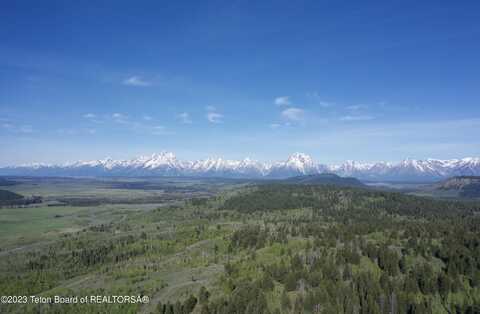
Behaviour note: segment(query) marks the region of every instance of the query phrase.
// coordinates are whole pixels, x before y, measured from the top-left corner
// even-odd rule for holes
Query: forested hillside
[[[442,217],[472,214],[480,209],[480,203],[438,200],[390,192],[377,191],[357,188],[341,188],[333,186],[312,185],[306,186],[273,184],[271,185],[261,185],[242,192],[226,200],[223,206],[224,209],[233,209],[242,212],[264,211],[301,208],[311,208],[320,213],[345,210],[352,214],[360,209],[362,215],[380,211],[391,214],[415,216],[415,217],[436,216]]]
[[[457,192],[459,197],[470,198],[480,198],[480,176],[456,176],[458,177],[453,177],[443,181],[435,185],[435,190],[452,191]]]
[[[2,177],[0,177],[0,186],[12,186],[16,184],[16,182]]]
[[[365,185],[357,179],[352,177],[342,177],[332,173],[324,173],[320,174],[317,174],[298,176],[293,177],[283,180],[283,182],[291,184],[321,185],[328,185],[348,187],[364,187]]]
[[[59,312],[95,313],[102,312],[130,313],[134,312],[171,314],[190,313],[363,313],[367,314],[408,313],[480,313],[480,204],[473,202],[443,201],[365,189],[321,186],[275,184],[252,186],[227,191],[214,197],[192,199],[176,206],[160,207],[155,210],[126,215],[118,221],[86,228],[80,231],[66,234],[43,249],[3,255],[0,265],[0,290],[4,294],[61,295],[117,294],[149,296],[149,304],[17,305],[3,305],[5,310],[18,313]]]
[[[22,199],[23,197],[23,196],[12,192],[7,190],[0,190],[0,206],[3,205],[9,204]]]

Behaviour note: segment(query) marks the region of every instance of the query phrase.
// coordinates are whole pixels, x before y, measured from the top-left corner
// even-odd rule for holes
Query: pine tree
[[[289,311],[291,307],[291,304],[290,299],[288,295],[285,290],[284,290],[281,296],[281,302],[282,310],[285,311]]]

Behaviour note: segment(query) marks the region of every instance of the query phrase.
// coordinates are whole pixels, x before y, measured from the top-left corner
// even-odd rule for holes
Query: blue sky
[[[248,156],[260,160],[282,160],[295,151],[309,153],[317,162],[336,163],[349,159],[367,161],[480,156],[480,3],[476,1],[326,1],[93,1],[4,1],[0,6],[0,166],[30,162],[60,162],[110,157],[127,158],[166,150],[175,152],[180,159],[193,159],[214,156],[236,159]]]

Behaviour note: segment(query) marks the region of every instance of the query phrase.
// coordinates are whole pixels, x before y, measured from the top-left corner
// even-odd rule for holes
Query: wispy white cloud
[[[375,117],[368,115],[347,115],[340,118],[341,121],[360,121],[373,120]]]
[[[135,132],[139,132],[140,133],[154,135],[156,136],[173,134],[175,133],[169,130],[165,126],[161,125],[146,125],[135,122],[134,121],[131,125],[131,130]]]
[[[321,107],[326,108],[333,107],[334,105],[334,103],[325,101],[319,101],[318,103]]]
[[[127,124],[131,123],[131,122],[128,115],[121,113],[115,113],[103,115],[100,115],[92,113],[87,113],[82,116],[82,117],[90,121],[91,122],[100,123],[104,123],[110,121],[111,121],[122,124]]]
[[[281,113],[282,117],[288,121],[295,122],[300,122],[304,120],[305,116],[305,112],[303,109],[294,107],[293,107],[285,109]]]
[[[57,134],[62,135],[86,135],[84,134],[92,135],[96,134],[97,130],[95,129],[80,129],[69,128],[65,129],[57,129],[56,132]]]
[[[368,105],[360,104],[356,105],[351,105],[346,107],[346,109],[353,112],[354,111],[356,111],[368,109]]]
[[[163,135],[172,134],[172,132],[169,132],[166,128],[166,127],[161,125],[157,125],[152,127],[151,126],[150,133],[153,135]]]
[[[33,133],[34,131],[33,132],[33,127],[30,125],[23,125],[19,127],[18,131],[21,133]]]
[[[222,114],[215,112],[207,112],[206,116],[207,120],[211,123],[218,124],[218,123],[222,123],[223,121],[224,116]]]
[[[345,155],[352,152],[351,147],[359,147],[359,154],[365,154],[367,161],[373,150],[379,154],[390,154],[386,151],[394,152],[393,158],[385,157],[380,158],[392,161],[409,156],[416,158],[459,158],[471,155],[478,156],[478,144],[476,132],[480,127],[480,118],[472,119],[448,120],[383,123],[348,124],[348,128],[343,124],[337,124],[337,127],[323,132],[312,132],[299,139],[295,137],[281,140],[313,149],[318,148],[331,151],[343,151]],[[369,148],[362,153],[361,149]]]
[[[144,87],[151,86],[152,84],[152,83],[146,80],[145,80],[139,76],[131,76],[123,81],[123,84],[126,85],[131,86]]]
[[[86,119],[95,119],[97,116],[95,114],[91,113],[86,113],[88,114],[85,114],[82,116]]]
[[[92,113],[86,114],[82,116],[93,122],[99,122],[105,123],[109,122],[120,125],[124,128],[133,132],[137,132],[145,134],[157,135],[172,134],[172,132],[166,130],[165,126],[152,125],[154,118],[148,115],[144,115],[137,118],[135,118],[123,113],[117,112],[110,114],[104,115],[100,115]],[[97,129],[91,128],[89,129],[61,129],[57,130],[57,133],[62,134],[67,134],[71,135],[80,134],[90,134],[92,135],[97,133]]]
[[[282,124],[276,123],[271,123],[269,126],[270,128],[275,129],[279,128],[281,125]]]
[[[161,125],[151,125],[154,121],[153,117],[147,116],[142,116],[140,120],[139,118],[136,119],[125,114],[121,113],[113,113],[110,118],[116,123],[125,127],[131,131],[140,133],[145,134],[156,135],[160,135],[173,134],[173,132],[168,130],[165,126]]]
[[[217,112],[216,109],[217,111],[216,107],[210,105],[205,107],[206,111],[207,111],[206,115],[206,119],[211,123],[216,124],[223,123],[223,121],[224,115]]]
[[[129,123],[128,116],[124,114],[120,113],[113,113],[111,117],[114,121],[115,122],[123,124],[125,124]]]
[[[274,99],[274,104],[278,106],[287,106],[291,105],[290,98],[289,96],[279,96]]]
[[[327,101],[323,99],[322,98],[319,94],[318,92],[307,92],[306,95],[307,100],[311,103],[317,105],[318,105],[323,108],[327,108],[335,106],[335,103],[333,102]]]
[[[184,112],[177,115],[177,119],[183,124],[191,124],[192,122],[191,118],[190,117],[189,113],[185,112]]]
[[[91,122],[98,123],[102,123],[105,121],[103,121],[104,119],[96,114],[92,113],[87,113],[82,116],[82,117],[90,121]]]
[[[10,122],[4,122],[6,123],[2,123],[1,126],[2,128],[9,132],[16,133],[20,133],[27,134],[34,133],[34,130],[32,126],[30,125],[15,125],[14,123]]]

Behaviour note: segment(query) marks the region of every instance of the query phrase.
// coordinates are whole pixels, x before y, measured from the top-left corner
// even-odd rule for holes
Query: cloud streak
[[[173,134],[173,132],[168,130],[165,126],[161,125],[154,125],[155,119],[151,116],[147,115],[143,115],[137,118],[132,117],[124,113],[116,112],[115,113],[104,115],[100,115],[92,113],[88,113],[82,116],[92,122],[100,122],[105,123],[104,126],[107,127],[114,125],[121,126],[121,127],[131,131],[136,132],[153,135],[158,135]],[[70,134],[74,134],[79,131],[72,131],[72,129],[60,129],[57,133]],[[81,132],[92,134],[94,134],[98,131],[95,129],[88,129]],[[97,119],[102,119],[102,121],[97,121]]]
[[[85,114],[82,116],[86,119],[95,119],[97,116],[95,114],[91,113],[86,113],[88,114]]]
[[[329,102],[325,101],[320,101],[317,103],[321,106],[319,107],[325,108],[329,108],[334,106],[334,103]]]
[[[207,112],[205,116],[208,121],[213,124],[218,124],[223,123],[223,121],[224,115],[217,112],[215,107],[213,106],[206,106],[206,108]]]
[[[223,119],[224,117],[223,115],[216,112],[208,112],[206,115],[207,120],[211,123],[216,124],[223,123]]]
[[[87,120],[94,123],[102,123],[104,122],[102,118],[96,114],[92,113],[87,113],[82,116],[82,117]]]
[[[86,134],[91,135],[95,135],[97,131],[96,129],[77,129],[70,128],[66,129],[60,129],[56,130],[56,133],[60,135],[81,135]]]
[[[192,122],[191,118],[190,117],[189,113],[185,112],[184,112],[177,115],[177,119],[183,124],[191,124]]]
[[[329,108],[335,106],[335,103],[328,101],[323,100],[320,96],[318,92],[307,92],[306,95],[307,100],[312,103],[316,105],[318,105],[323,108]]]
[[[128,124],[129,122],[128,116],[121,113],[113,113],[112,116],[113,121],[117,123],[124,124]]]
[[[131,76],[123,81],[123,84],[128,86],[143,87],[147,87],[152,85],[152,83],[146,80],[145,80],[139,76]]]
[[[10,122],[6,122],[1,124],[1,127],[7,131],[7,132],[16,133],[27,134],[34,133],[34,130],[32,126],[30,125],[24,124],[26,125],[14,125],[14,124]]]
[[[291,103],[289,99],[291,97],[287,96],[279,96],[281,97],[276,97],[274,100],[274,104],[278,106],[287,106],[291,105]]]
[[[366,121],[376,119],[372,116],[368,115],[347,115],[340,118],[341,121]]]
[[[293,107],[285,109],[281,112],[281,116],[286,120],[292,122],[301,122],[304,120],[305,116],[305,112],[303,109],[294,107]]]

